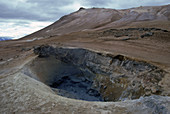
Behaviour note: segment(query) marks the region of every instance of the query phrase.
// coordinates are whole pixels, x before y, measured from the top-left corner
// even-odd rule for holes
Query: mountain
[[[162,27],[166,29],[170,29],[168,25],[169,23],[170,25],[170,5],[165,5],[167,6],[147,6],[143,7],[143,6],[135,8],[126,9],[120,10],[111,9],[97,8],[93,8],[87,9],[81,8],[77,11],[68,15],[62,17],[57,21],[51,25],[43,29],[28,36],[26,36],[26,38],[41,37],[45,37],[61,35],[79,31],[88,31],[105,29],[109,28],[113,28],[132,27],[137,27],[143,25],[143,26],[158,27]]]
[[[11,37],[0,37],[0,41],[11,40],[13,38]]]

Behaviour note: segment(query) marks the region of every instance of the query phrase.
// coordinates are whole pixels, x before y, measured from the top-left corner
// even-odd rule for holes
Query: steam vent
[[[34,114],[105,114],[170,114],[170,28],[170,5],[165,6],[151,6],[134,8],[121,10],[98,8],[93,8],[87,9],[82,7],[77,11],[63,17],[51,25],[43,29],[17,40],[0,41],[0,114],[23,114],[27,113]]]

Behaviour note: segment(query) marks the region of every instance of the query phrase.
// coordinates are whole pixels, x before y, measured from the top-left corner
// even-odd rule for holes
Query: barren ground
[[[27,63],[38,56],[33,53],[33,48],[42,45],[47,45],[65,47],[76,47],[83,48],[100,52],[109,53],[113,55],[123,55],[127,57],[132,58],[135,60],[140,60],[154,65],[162,69],[167,72],[166,76],[162,80],[161,82],[168,93],[170,93],[170,26],[170,21],[152,20],[154,21],[135,21],[131,20],[134,22],[130,22],[117,25],[114,23],[110,23],[110,25],[106,23],[99,26],[95,28],[96,24],[93,25],[93,29],[88,29],[76,28],[76,30],[70,31],[66,30],[66,34],[62,27],[62,35],[52,33],[54,34],[50,36],[44,34],[42,31],[19,40],[9,41],[4,41],[0,42],[0,80],[1,86],[0,92],[1,96],[0,102],[1,112],[6,112],[13,113],[11,112],[28,113],[84,113],[129,113],[149,113],[150,109],[145,112],[141,112],[140,108],[144,107],[143,104],[138,103],[141,101],[130,102],[132,101],[122,102],[108,103],[80,101],[69,99],[55,95],[51,89],[45,85],[19,72],[19,70]],[[129,28],[158,28],[162,30],[124,30]],[[170,101],[168,96],[167,99],[163,98],[160,101],[163,99],[165,103],[166,107],[170,107]],[[148,36],[147,35],[143,37],[140,36],[146,34],[152,34]],[[144,10],[138,10],[140,13]],[[64,27],[69,27],[73,24],[69,25]],[[116,19],[120,19],[119,15]],[[129,109],[134,106],[136,108]],[[108,13],[109,17],[112,14]],[[107,19],[104,18],[105,22]],[[82,31],[77,31],[79,29]],[[58,33],[61,31],[59,29]]]

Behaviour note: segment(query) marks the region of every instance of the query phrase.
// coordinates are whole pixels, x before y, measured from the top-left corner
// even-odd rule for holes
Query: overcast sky
[[[122,9],[141,6],[154,6],[165,5],[170,4],[170,0],[0,0],[0,36],[9,36],[11,37],[18,38],[31,33],[40,29],[47,26],[47,25],[51,24],[57,20],[62,16],[68,14],[77,10],[81,7],[89,8],[94,7],[105,8]]]

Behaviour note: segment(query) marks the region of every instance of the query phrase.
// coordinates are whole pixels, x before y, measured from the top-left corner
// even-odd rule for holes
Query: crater
[[[34,53],[39,56],[33,60],[25,66],[22,70],[23,73],[45,84],[51,88],[56,94],[61,96],[74,99],[90,101],[100,101],[104,102],[113,101],[122,101],[128,99],[137,99],[143,96],[149,96],[154,94],[158,95],[162,95],[163,89],[159,83],[164,76],[166,72],[159,68],[153,65],[146,62],[133,59],[126,57],[122,55],[114,55],[105,53],[101,53],[85,49],[75,48],[70,48],[54,47],[46,45],[42,45],[34,49]]]

